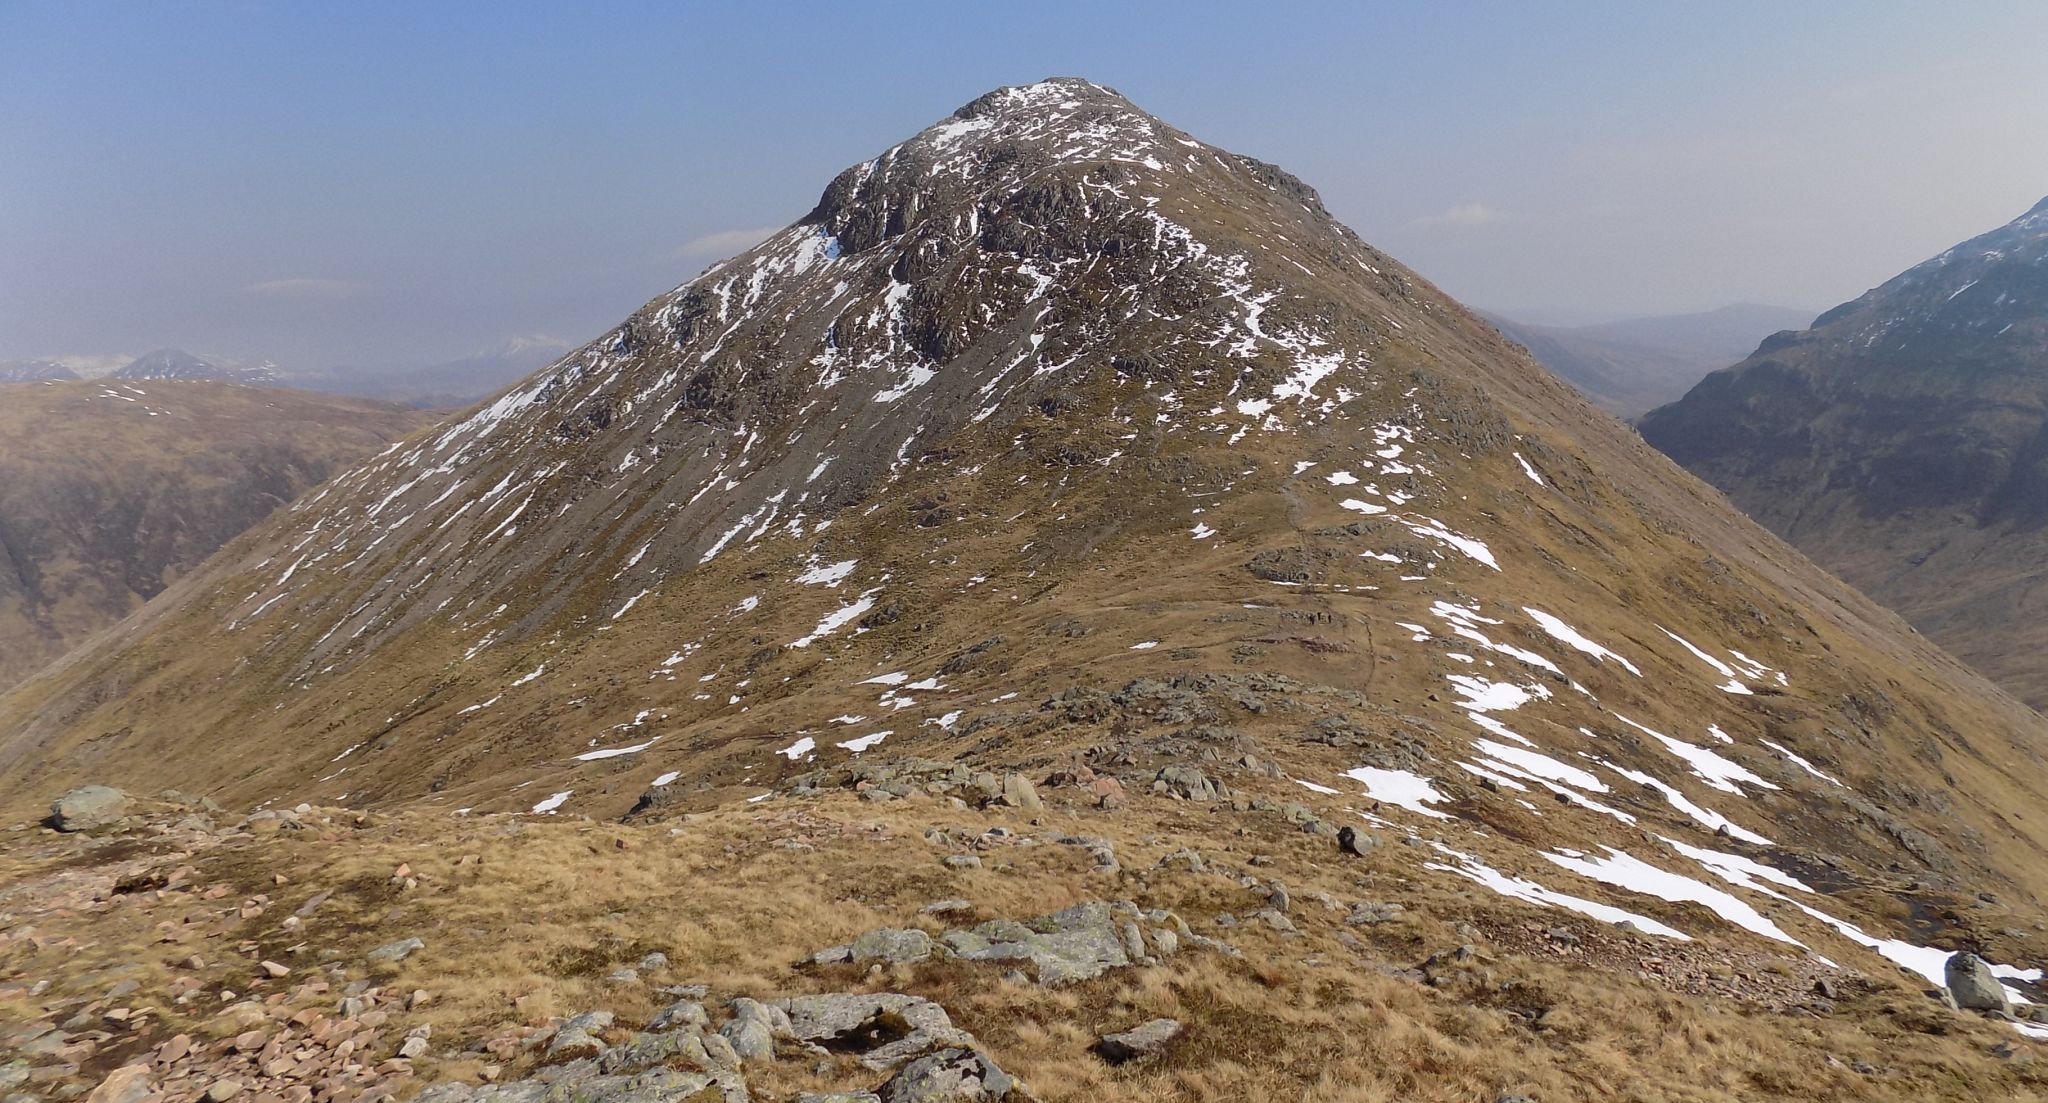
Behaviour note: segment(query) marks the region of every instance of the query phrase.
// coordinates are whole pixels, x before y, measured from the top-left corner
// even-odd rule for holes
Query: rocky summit
[[[2048,703],[2048,667],[2039,659],[2048,635],[2032,612],[2048,541],[2048,199],[2013,222],[1957,246],[1819,317],[1810,329],[1779,333],[1741,363],[1708,377],[1682,399],[1643,418],[1644,438],[1726,493],[1738,506],[1835,573],[1891,607],[1940,644],[2037,708]]]
[[[1,855],[3,1074],[27,1090],[115,1100],[510,1100],[1971,1099],[2037,1096],[2047,831],[2031,791],[2048,739],[2044,721],[1766,533],[1437,290],[1339,225],[1301,180],[1178,131],[1103,86],[1066,79],[998,90],[831,181],[814,210],[749,252],[713,267],[484,407],[354,468],[269,519],[131,622],[0,700],[0,804],[22,820]],[[35,827],[67,794],[92,823]]]

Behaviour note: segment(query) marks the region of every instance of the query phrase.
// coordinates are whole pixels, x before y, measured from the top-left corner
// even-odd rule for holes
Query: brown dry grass
[[[1943,1012],[1905,985],[1882,978],[1826,1016],[1776,1014],[1674,994],[1635,977],[1489,950],[1423,984],[1397,971],[1462,940],[1457,923],[1556,922],[1557,916],[1406,875],[1414,858],[1395,846],[1365,862],[1302,861],[1270,820],[1149,800],[1114,815],[1046,810],[1039,823],[918,801],[874,805],[836,796],[734,810],[664,825],[627,827],[564,819],[400,816],[348,832],[267,835],[198,855],[201,882],[234,885],[221,907],[264,892],[275,902],[260,918],[229,922],[189,899],[37,918],[42,933],[80,937],[83,949],[0,955],[9,979],[53,977],[60,993],[104,988],[113,967],[139,963],[137,1001],[161,1005],[165,1030],[228,1033],[214,990],[278,991],[330,961],[402,991],[428,989],[434,1000],[400,1024],[429,1023],[446,1060],[427,1076],[475,1076],[479,1059],[454,1055],[459,1045],[597,1006],[639,1023],[665,1002],[645,984],[608,983],[606,973],[660,949],[673,963],[650,982],[710,984],[714,997],[848,990],[900,990],[933,997],[1046,1100],[1484,1101],[1513,1090],[1544,1100],[1728,1101],[2035,1098],[2046,1081],[2008,1029]],[[1224,936],[1244,952],[1238,959],[1198,950],[1061,989],[1003,980],[997,967],[939,961],[874,969],[797,966],[803,955],[880,925],[943,926],[918,909],[947,896],[971,900],[974,918],[1035,915],[1084,898],[1126,898],[1179,911],[1201,933]],[[1267,853],[1295,896],[1299,938],[1249,924],[1222,930],[1215,916],[1260,906],[1254,893],[1217,874],[1145,872],[1161,855],[1187,844],[1230,866]],[[984,851],[984,870],[947,870],[925,827],[975,832],[998,822],[1031,836],[1072,829],[1114,838],[1125,872],[1103,874],[1078,847],[1021,844]],[[1113,1069],[1088,1052],[1096,1036],[1159,1016],[1183,1018],[1192,1030],[1166,1058]],[[224,934],[206,945],[208,995],[181,1009],[162,996],[196,942],[156,943],[158,921],[198,916]],[[749,1075],[765,1099],[858,1079],[847,1061],[820,1077],[802,1060]],[[1309,893],[1401,901],[1409,916],[1387,926],[1348,928]],[[365,970],[364,951],[415,933],[429,948],[393,969]],[[294,966],[289,982],[252,987],[249,964],[267,956]],[[41,1003],[0,988],[0,1017],[25,1022]],[[298,934],[280,924],[308,896],[333,891]],[[4,870],[15,885],[38,874],[37,863],[16,858]],[[418,879],[410,891],[388,880],[402,862]],[[1871,1077],[1845,1067],[1860,1060],[1885,1070]],[[1337,937],[1347,929],[1365,940],[1355,950]]]

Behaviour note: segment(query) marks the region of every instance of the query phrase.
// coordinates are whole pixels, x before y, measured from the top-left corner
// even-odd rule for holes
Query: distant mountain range
[[[516,337],[456,359],[426,366],[335,367],[322,370],[289,370],[270,360],[244,360],[192,353],[178,348],[160,348],[110,370],[79,370],[51,358],[0,361],[0,384],[77,379],[82,377],[144,381],[217,381],[259,386],[278,386],[379,399],[420,408],[458,408],[471,405],[556,360],[572,348],[569,342],[542,335]]]
[[[2048,199],[2013,222],[1952,248],[1816,319],[1810,329],[1771,337],[1739,364],[1708,376],[1680,400],[1642,418],[1644,438],[1727,493],[1740,507],[1836,573],[1896,609],[1925,633],[2038,707],[2048,706],[2048,624],[2037,611],[2048,598],[2048,362]]]
[[[282,370],[270,360],[240,361],[216,357],[204,357],[173,348],[162,348],[146,354],[113,372],[108,378],[138,381],[188,380],[234,382],[255,385],[275,384],[282,381]]]
[[[1629,419],[1676,398],[1707,373],[1737,361],[1768,334],[1805,326],[1811,315],[1791,308],[1741,304],[1701,313],[1640,318],[1583,326],[1554,326],[1521,322],[1497,313],[1480,313],[1506,336],[1526,347],[1535,359],[1607,410]],[[574,347],[570,341],[544,335],[519,336],[459,358],[431,365],[340,366],[311,370],[287,369],[270,360],[240,360],[163,347],[103,376],[135,380],[210,380],[284,386],[398,402],[418,408],[460,408],[474,404],[562,357]],[[44,358],[0,362],[0,383],[102,376]]]
[[[1526,347],[1541,364],[1582,391],[1597,404],[1625,418],[1633,418],[1684,393],[1705,374],[1739,360],[1771,333],[1804,327],[1813,317],[1810,312],[1776,306],[1740,304],[1700,313],[1639,318],[1592,325],[1564,327],[1521,322],[1496,313],[1481,313],[1505,335]]]
[[[542,335],[516,337],[460,358],[425,367],[336,367],[320,373],[297,376],[288,381],[293,385],[324,392],[349,394],[397,402],[420,408],[457,408],[469,406],[559,359],[573,347],[570,342]]]
[[[76,380],[80,375],[65,365],[51,360],[23,359],[22,360],[0,361],[0,384],[57,380]]]
[[[286,374],[275,362],[267,360],[241,360],[218,356],[201,355],[166,346],[110,368],[78,368],[55,359],[23,359],[0,362],[0,384],[90,378],[136,381],[208,381],[231,382],[253,385],[276,385],[286,382]]]

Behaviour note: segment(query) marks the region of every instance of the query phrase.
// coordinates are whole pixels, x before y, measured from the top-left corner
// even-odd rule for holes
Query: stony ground
[[[669,819],[646,810],[627,824],[541,816],[390,815],[311,807],[238,816],[186,799],[132,802],[125,817],[78,832],[25,823],[7,829],[0,882],[0,1099],[127,1103],[375,1101],[946,1099],[1660,1100],[2034,1098],[2048,1083],[2033,1046],[2003,1025],[1954,1011],[1899,974],[1830,969],[1741,936],[1681,943],[1455,888],[1423,872],[1426,838],[1344,831],[1250,778],[1228,784],[1192,769],[1213,800],[1069,773],[952,778],[918,761],[871,764],[867,777],[811,776],[756,804]]]

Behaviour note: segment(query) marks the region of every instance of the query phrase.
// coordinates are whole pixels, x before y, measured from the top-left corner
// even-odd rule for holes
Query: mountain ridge
[[[80,377],[66,365],[53,361],[29,359],[0,362],[0,383],[13,383],[75,380]]]
[[[280,385],[286,382],[280,368],[272,361],[236,361],[213,357],[198,356],[180,349],[167,347],[154,350],[113,371],[105,378],[135,381],[217,381],[256,385]]]
[[[2048,360],[2048,289],[2039,272],[2048,250],[2048,207],[2038,203],[2028,213],[1908,269],[1872,290],[1819,316],[1811,329],[1774,336],[1743,362],[1704,380],[1682,400],[1643,418],[1645,438],[1727,492],[1759,520],[1878,598],[1894,605],[1931,636],[2036,705],[2048,701],[2048,673],[2032,662],[2036,641],[2025,625],[2043,523],[2048,521],[2048,482],[2040,468]]]

